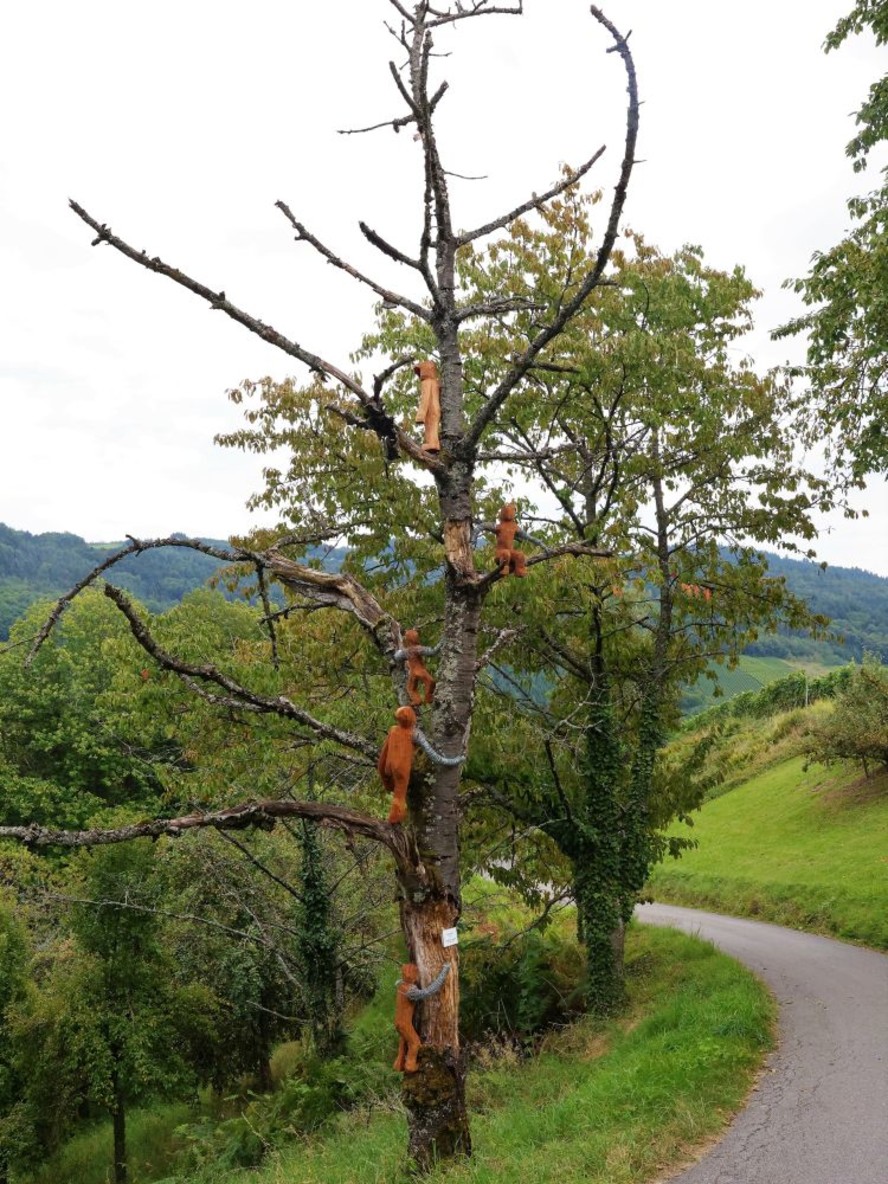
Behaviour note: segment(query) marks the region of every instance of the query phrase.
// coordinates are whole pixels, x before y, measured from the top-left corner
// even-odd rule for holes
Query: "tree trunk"
[[[470,1154],[471,1144],[465,1098],[466,1065],[460,1049],[458,1027],[459,1001],[458,957],[455,946],[445,948],[442,943],[442,931],[456,926],[458,910],[445,900],[430,899],[420,904],[405,901],[401,911],[410,960],[418,966],[420,984],[425,985],[434,980],[446,961],[452,968],[439,992],[417,1006],[414,1025],[423,1042],[416,1073],[404,1073],[402,1096],[408,1115],[410,1156],[420,1170],[428,1170],[439,1160]]]
[[[596,859],[592,856],[574,863],[574,891],[578,915],[578,929],[585,947],[587,964],[587,999],[590,1010],[599,1014],[609,1014],[619,1009],[625,1001],[623,954],[624,925],[621,914],[621,898],[615,884],[608,884],[595,864]]]
[[[431,984],[446,961],[452,968],[439,991],[418,1005],[413,1024],[422,1041],[416,1073],[404,1073],[403,1098],[408,1115],[410,1155],[419,1171],[428,1169],[437,1161],[470,1154],[471,1144],[465,1098],[466,1065],[458,1042],[459,984],[457,946],[443,944],[443,930],[455,929],[461,913],[459,866],[459,790],[461,766],[439,766],[417,753],[408,794],[409,824],[415,846],[415,867],[399,871],[402,927],[409,960],[418,966],[420,986]],[[465,577],[473,572],[469,515],[457,513],[468,500],[457,495],[450,504],[454,511],[446,517],[445,544],[449,564],[445,579],[445,615],[443,644],[431,725],[431,739],[438,752],[450,757],[466,751],[476,673],[477,641],[482,597]]]
[[[126,1184],[127,1180],[126,1122],[125,1115],[125,1102],[119,1075],[116,1069],[112,1076],[112,1087],[114,1096],[112,1113],[114,1154],[114,1184]]]

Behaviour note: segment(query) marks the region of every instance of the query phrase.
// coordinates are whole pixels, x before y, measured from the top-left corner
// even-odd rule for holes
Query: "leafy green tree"
[[[157,808],[161,786],[157,771],[164,762],[177,760],[178,754],[155,729],[147,728],[138,737],[131,718],[142,690],[144,659],[114,607],[95,590],[89,590],[74,603],[60,626],[28,666],[23,661],[29,645],[45,620],[50,607],[45,603],[34,605],[12,629],[11,647],[0,653],[0,766],[9,772],[0,792],[5,817],[10,821],[51,821],[57,825],[82,825],[104,807],[128,803],[145,810]]]
[[[888,671],[873,655],[866,655],[861,666],[855,668],[843,689],[836,695],[832,711],[811,732],[808,755],[811,759],[827,764],[848,760],[863,767],[866,777],[873,770],[888,770]]]
[[[810,384],[800,399],[799,421],[809,444],[826,442],[830,459],[838,470],[848,469],[851,480],[860,485],[866,473],[888,473],[888,353],[888,186],[884,184],[865,195],[853,197],[847,204],[853,223],[850,233],[831,249],[816,253],[808,276],[789,283],[809,310],[776,331],[776,338],[808,333],[807,365],[794,371]],[[857,114],[858,132],[845,149],[858,173],[866,167],[870,152],[888,139],[888,75],[884,75],[873,83]],[[850,13],[839,21],[825,42],[827,52],[840,47],[849,36],[869,29],[879,46],[888,42],[888,4],[883,0],[859,0]]]
[[[16,916],[16,905],[10,894],[4,890],[0,895],[0,1184],[8,1184],[11,1162],[22,1153],[20,1103],[22,1083],[15,1061],[13,1044],[9,1030],[7,1016],[8,1011],[23,999],[27,988],[30,953],[28,935],[25,927]]]
[[[37,1144],[45,1151],[57,1145],[84,1104],[99,1107],[112,1116],[114,1184],[124,1184],[127,1178],[126,1115],[132,1104],[156,1096],[191,1096],[200,1078],[183,1053],[212,1038],[212,994],[197,986],[178,988],[174,985],[174,969],[160,942],[154,844],[145,843],[111,847],[83,855],[78,862],[80,901],[72,907],[72,938],[60,944],[46,980],[31,986],[29,997],[9,1013],[24,1101]]]
[[[740,268],[726,274],[707,266],[696,247],[665,257],[635,234],[626,251],[614,251],[612,280],[536,361],[518,392],[486,458],[508,467],[523,484],[523,519],[549,554],[567,546],[609,549],[614,558],[589,568],[562,554],[517,592],[506,582],[490,598],[515,637],[498,670],[505,713],[519,707],[539,734],[534,742],[512,721],[479,729],[483,736],[514,733],[518,751],[545,751],[547,759],[530,772],[477,753],[466,773],[488,783],[522,820],[541,826],[570,862],[587,958],[592,1005],[609,1010],[621,1000],[621,934],[653,861],[665,850],[661,832],[671,813],[657,797],[657,758],[675,721],[681,687],[701,676],[713,660],[734,662],[760,629],[819,624],[779,579],[771,579],[755,544],[794,547],[793,537],[812,538],[811,509],[831,502],[830,486],[797,466],[782,423],[792,403],[786,384],[733,359],[732,344],[750,326],[755,289]],[[566,299],[594,248],[590,201],[571,187],[532,224],[520,219],[484,253],[465,252],[460,271],[471,302],[496,294],[529,304],[507,323],[478,330],[467,363],[467,382],[489,387],[531,336],[540,310]],[[365,347],[399,353],[418,348],[425,327],[390,310]],[[669,807],[687,810],[694,802],[690,792]]]

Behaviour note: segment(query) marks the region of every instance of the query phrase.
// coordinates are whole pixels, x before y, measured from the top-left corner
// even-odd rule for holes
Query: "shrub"
[[[854,669],[848,682],[837,698],[832,713],[811,732],[807,752],[809,759],[828,764],[843,760],[849,760],[862,766],[866,775],[872,770],[888,767],[888,672],[877,658],[865,654],[863,665]]]
[[[500,944],[490,938],[467,945],[460,961],[461,993],[461,1027],[464,1038],[470,1042],[506,1037],[527,1046],[545,1030],[573,1018],[585,1009],[581,985],[584,973],[584,955],[577,942],[559,926],[541,931],[534,929]]]

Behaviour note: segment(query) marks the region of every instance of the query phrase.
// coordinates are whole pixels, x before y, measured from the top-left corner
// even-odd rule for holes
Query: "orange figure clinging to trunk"
[[[401,823],[406,815],[406,797],[414,756],[414,731],[416,723],[416,714],[410,706],[401,706],[395,712],[396,725],[390,729],[379,756],[377,768],[385,788],[393,794],[388,821],[392,823]]]
[[[400,1038],[398,1053],[393,1066],[396,1071],[412,1073],[417,1070],[417,1055],[422,1042],[413,1025],[413,1018],[416,1004],[439,991],[451,969],[450,962],[445,962],[441,970],[434,980],[425,989],[418,986],[419,970],[414,963],[402,964],[402,977],[396,987],[395,1026]]]
[[[421,645],[418,631],[410,628],[404,632],[404,646],[394,654],[395,659],[406,662],[408,673],[406,687],[407,694],[412,705],[416,706],[423,702],[427,705],[432,705],[436,682],[424,665],[423,656],[436,654],[441,646],[431,647]],[[419,683],[423,686],[424,698],[421,699],[418,690]]]
[[[440,386],[437,366],[434,361],[428,360],[414,366],[414,372],[420,379],[420,398],[415,423],[424,425],[424,451],[431,453],[440,452],[439,429],[441,417],[440,398]]]

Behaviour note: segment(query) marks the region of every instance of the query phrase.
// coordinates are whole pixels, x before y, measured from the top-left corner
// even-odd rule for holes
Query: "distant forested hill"
[[[0,639],[6,640],[10,626],[36,599],[57,597],[69,589],[121,544],[90,544],[74,534],[53,532],[35,535],[0,524]],[[114,570],[114,581],[129,591],[153,611],[160,611],[179,601],[186,593],[203,584],[221,566],[217,560],[184,548],[168,548],[126,557]]]
[[[888,664],[888,580],[858,568],[830,567],[823,569],[817,563],[790,559],[768,554],[770,575],[784,577],[790,590],[807,602],[812,611],[830,617],[832,630],[844,638],[844,643],[815,642],[801,634],[786,631],[763,638],[748,648],[747,653],[760,656],[819,660],[825,664],[844,663],[852,659],[860,661],[864,651],[874,653]]]
[[[813,611],[831,617],[833,630],[844,637],[844,642],[816,642],[803,635],[786,632],[761,638],[746,652],[756,656],[812,661],[830,665],[861,659],[864,650],[878,654],[888,663],[888,580],[856,568],[829,567],[824,569],[815,563],[768,555],[771,575],[785,577],[790,590],[807,601]],[[59,596],[91,570],[116,544],[91,544],[71,533],[47,533],[35,535],[0,524],[0,639],[6,639],[10,624],[37,598]],[[147,552],[127,558],[115,568],[115,581],[133,593],[152,611],[160,611],[181,599],[188,591],[203,584],[220,565],[212,558],[180,547]]]

